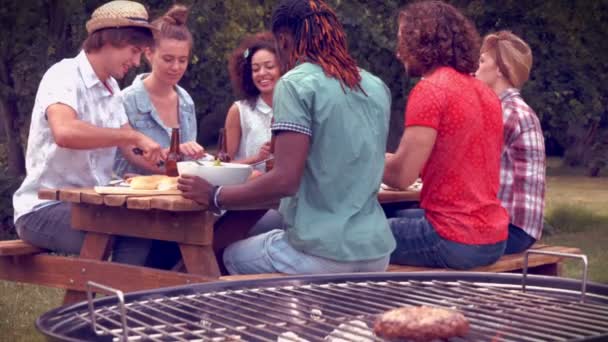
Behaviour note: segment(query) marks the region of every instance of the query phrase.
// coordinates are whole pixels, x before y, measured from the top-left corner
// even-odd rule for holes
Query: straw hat
[[[97,8],[93,13],[90,20],[86,24],[86,29],[89,34],[101,29],[107,28],[130,27],[143,27],[151,30],[155,28],[148,21],[149,17],[145,7],[141,4],[133,1],[119,0],[111,1]]]

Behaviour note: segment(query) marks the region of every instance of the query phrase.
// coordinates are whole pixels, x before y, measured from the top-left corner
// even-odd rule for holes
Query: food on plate
[[[166,177],[162,179],[161,179],[158,184],[157,186],[157,190],[177,190],[178,181],[178,177]]]
[[[380,337],[388,339],[406,339],[418,342],[429,341],[437,339],[447,339],[452,337],[465,335],[469,329],[469,325],[468,321],[463,314],[457,311],[443,308],[420,306],[418,307],[404,307],[386,311],[377,318],[374,325],[374,332]]]
[[[151,175],[147,176],[135,176],[128,179],[125,181],[129,184],[131,189],[136,190],[170,190],[177,189],[177,177],[171,177],[164,175]]]
[[[213,163],[213,166],[222,166],[222,163],[220,159],[215,159]]]
[[[421,179],[419,177],[415,182],[408,186],[406,190],[413,191],[421,191],[422,189],[423,184]],[[386,184],[382,183],[381,184],[381,190],[397,191],[401,191],[401,189],[392,187]]]

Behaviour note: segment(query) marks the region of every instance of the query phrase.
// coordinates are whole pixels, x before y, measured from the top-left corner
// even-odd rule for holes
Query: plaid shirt
[[[545,174],[546,168],[544,139],[539,120],[533,110],[525,103],[517,89],[511,88],[503,92],[500,96],[503,111],[504,131],[504,146],[501,161],[501,178],[498,196],[510,217],[510,223],[522,229],[529,235],[538,240],[542,235],[545,188]]]

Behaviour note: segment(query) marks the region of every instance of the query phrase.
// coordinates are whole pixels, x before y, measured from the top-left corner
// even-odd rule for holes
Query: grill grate
[[[573,291],[543,287],[529,287],[525,293],[516,285],[461,281],[348,281],[335,283],[280,286],[164,296],[158,295],[128,302],[125,306],[128,340],[133,341],[222,341],[235,340],[258,341],[286,341],[380,341],[371,331],[376,314],[399,306],[422,305],[453,308],[462,312],[471,324],[470,334],[462,338],[454,338],[449,341],[571,341],[608,336],[608,300],[604,299],[581,303]],[[103,335],[119,341],[124,335],[119,305],[107,305],[95,309],[96,328]],[[91,316],[87,310],[69,312],[56,320],[82,328],[91,326]]]

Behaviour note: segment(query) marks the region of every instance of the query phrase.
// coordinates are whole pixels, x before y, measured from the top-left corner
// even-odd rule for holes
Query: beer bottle
[[[224,128],[219,129],[218,142],[217,148],[218,146],[217,159],[218,159],[222,162],[230,162],[231,158],[227,152],[226,139],[226,133]]]
[[[177,167],[177,162],[182,161],[182,156],[179,147],[180,145],[179,128],[172,128],[171,141],[170,148],[166,158],[165,165],[166,175],[172,177],[180,176],[179,175]]]

